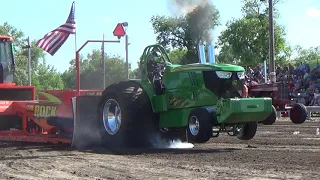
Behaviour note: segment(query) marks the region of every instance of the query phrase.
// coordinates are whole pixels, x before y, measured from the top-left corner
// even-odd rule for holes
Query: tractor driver
[[[167,64],[166,62],[167,62],[162,55],[158,50],[159,49],[154,48],[150,54],[147,60],[148,60],[147,69],[148,77],[149,79],[153,84],[155,91],[156,94],[162,94],[164,87],[162,83],[162,78],[165,68]]]
[[[149,80],[152,81],[153,81],[154,77],[156,79],[161,79],[163,75],[165,69],[166,63],[165,59],[164,59],[159,51],[156,50],[158,49],[153,49],[148,58],[148,63],[147,67]]]

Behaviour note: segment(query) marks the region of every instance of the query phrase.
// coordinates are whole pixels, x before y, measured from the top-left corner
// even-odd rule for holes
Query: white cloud
[[[320,17],[320,10],[316,8],[310,8],[306,10],[306,12],[307,16],[314,17]]]

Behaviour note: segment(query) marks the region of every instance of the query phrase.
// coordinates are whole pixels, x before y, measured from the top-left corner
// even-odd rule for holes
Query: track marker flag
[[[68,38],[70,34],[76,34],[76,30],[75,11],[75,2],[73,2],[71,8],[67,21],[62,25],[48,33],[41,39],[36,43],[36,45],[48,53],[52,56],[56,53],[65,42]]]

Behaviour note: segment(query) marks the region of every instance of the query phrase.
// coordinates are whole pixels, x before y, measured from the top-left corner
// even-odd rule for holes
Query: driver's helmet
[[[153,51],[151,54],[151,57],[154,61],[159,62],[161,58],[161,54],[157,51]]]

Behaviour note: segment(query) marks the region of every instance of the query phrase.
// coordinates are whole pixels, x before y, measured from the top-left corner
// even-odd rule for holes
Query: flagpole
[[[75,34],[74,39],[75,51],[76,57],[75,57],[76,73],[77,80],[76,85],[76,87],[78,95],[80,95],[80,88],[81,90],[80,85],[80,59],[79,55],[80,56],[78,51],[77,50],[77,39],[76,37],[77,31],[76,29],[74,36]],[[73,1],[74,11],[74,15],[75,13],[75,0]],[[75,19],[75,24],[76,22],[76,17]]]
[[[76,38],[77,31],[75,31],[75,39],[74,37],[75,45],[75,53],[77,51],[77,47]],[[75,1],[73,1],[74,5],[74,10],[76,6],[75,5]],[[76,20],[75,19],[75,21],[76,21]]]

